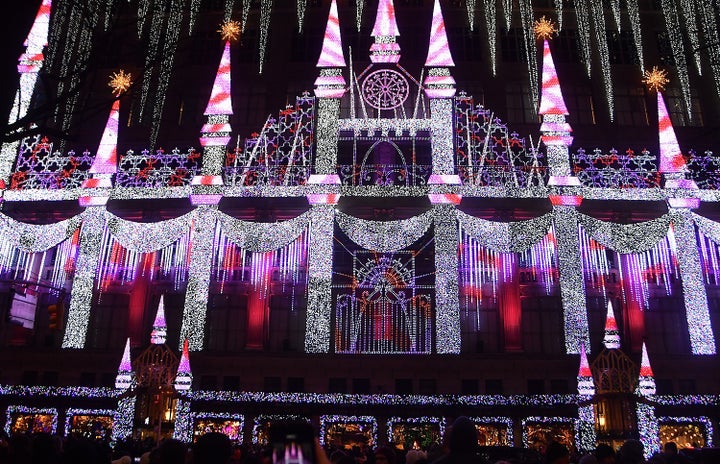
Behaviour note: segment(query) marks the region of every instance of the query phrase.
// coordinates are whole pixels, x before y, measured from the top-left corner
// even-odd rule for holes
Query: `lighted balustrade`
[[[257,186],[292,186],[305,185],[313,170],[313,166],[299,166],[277,165],[266,166],[256,165],[250,166],[227,166],[223,169],[225,185],[246,187]]]
[[[662,176],[658,169],[657,157],[645,149],[638,153],[630,149],[622,152],[612,149],[605,153],[599,149],[595,149],[591,152],[587,152],[580,147],[571,157],[573,174],[578,177],[582,185],[586,187],[611,188],[657,188],[661,187]]]
[[[549,172],[548,168],[543,166],[530,167],[522,166],[485,165],[483,166],[458,166],[457,169],[463,185],[471,186],[494,187],[517,188],[542,187],[546,185],[549,177]]]
[[[20,152],[16,162],[15,170],[10,179],[10,188],[15,190],[32,189],[66,189],[79,188],[85,179],[89,179],[89,170],[94,157],[90,152],[86,151],[79,154],[72,150],[64,154],[58,151],[53,151],[53,144],[38,135],[32,138],[27,138],[22,141]]]
[[[150,188],[167,187],[174,187],[190,185],[191,180],[199,170],[201,154],[192,149],[185,153],[176,148],[169,153],[161,149],[154,152],[144,150],[138,154],[131,150],[122,156],[115,179],[115,185],[119,187],[146,187]]]
[[[353,186],[399,186],[403,187],[425,186],[432,171],[432,166],[411,164],[405,165],[379,164],[366,164],[362,165],[342,165],[338,166],[338,173],[342,185]]]

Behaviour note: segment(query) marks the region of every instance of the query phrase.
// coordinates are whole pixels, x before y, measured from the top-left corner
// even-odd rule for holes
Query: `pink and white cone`
[[[435,0],[434,5],[432,24],[427,58],[425,64],[426,67],[455,67],[451,54],[447,38],[446,30],[439,0]]]
[[[230,41],[226,42],[214,83],[212,89],[210,99],[204,113],[206,115],[221,115],[219,114],[229,115],[233,114],[231,100],[231,70],[230,47]]]
[[[659,171],[665,174],[683,172],[686,168],[685,161],[680,150],[678,142],[662,93],[658,91],[657,95],[659,140],[660,150],[660,162]]]
[[[151,344],[164,344],[166,341],[167,333],[167,329],[164,308],[164,295],[161,296],[156,315],[153,325],[153,329],[151,333]]]
[[[37,72],[41,66],[44,58],[42,53],[43,49],[47,44],[47,42],[52,4],[52,0],[43,0],[43,1],[37,13],[30,31],[24,43],[26,50],[19,59],[18,72],[22,73],[29,72]]]
[[[654,395],[656,392],[656,386],[654,378],[654,374],[650,364],[649,357],[647,351],[646,345],[643,341],[642,349],[642,353],[640,370],[638,388],[638,393],[642,396]]]
[[[543,61],[542,80],[541,97],[539,114],[543,115],[549,114],[569,115],[566,107],[562,93],[554,62],[548,41],[544,39]]]
[[[323,43],[322,50],[316,67],[322,68],[345,67],[346,63],[343,55],[341,33],[340,29],[338,12],[336,0],[332,0],[328,17]]]
[[[97,154],[89,171],[91,174],[112,174],[117,172],[117,149],[120,101],[117,98],[113,103],[100,143],[98,147]]]
[[[380,0],[378,6],[375,23],[371,34],[375,39],[375,43],[370,46],[371,55],[370,58],[372,63],[397,63],[400,59],[400,46],[394,39],[400,35],[398,30],[395,15],[394,4],[392,0]]]
[[[321,53],[316,67],[321,68],[334,68],[327,70],[322,70],[314,83],[316,87],[315,93],[317,97],[324,98],[341,98],[345,92],[346,86],[346,82],[339,69],[345,67],[346,65],[342,49],[342,42],[336,0],[332,0],[330,9]]]
[[[577,380],[578,380],[578,394],[582,395],[591,396],[595,395],[595,388],[584,343],[582,343],[581,346],[580,359],[580,363]]]
[[[130,353],[130,340],[128,337],[124,350],[123,356],[118,368],[118,371],[115,382],[115,388],[124,390],[130,388],[133,382],[133,374]]]
[[[608,306],[605,327],[603,343],[606,349],[620,349],[621,345],[619,331],[615,317],[613,307],[611,302],[608,302]]]
[[[189,342],[186,338],[183,345],[183,350],[175,380],[175,390],[182,391],[190,390],[192,385],[192,375],[189,358]]]

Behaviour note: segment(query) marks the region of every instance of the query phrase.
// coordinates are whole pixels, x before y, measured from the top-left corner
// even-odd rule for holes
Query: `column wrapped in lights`
[[[330,348],[331,304],[331,293],[333,254],[333,229],[335,208],[330,205],[312,205],[309,238],[308,267],[308,288],[305,349],[306,353],[328,353]]]
[[[105,224],[105,206],[90,206],[84,211],[80,237],[80,246],[70,299],[67,323],[62,344],[62,348],[84,348],[92,304],[93,290],[96,273],[100,260],[101,246]]]
[[[578,214],[574,206],[559,204],[553,204],[554,222],[557,242],[560,288],[564,314],[565,347],[568,354],[579,354],[581,345],[590,346],[589,331],[586,304],[585,285],[582,272],[582,262],[579,245]]]
[[[176,406],[175,421],[173,433],[173,438],[187,443],[191,442],[193,437],[193,416],[191,412],[191,401],[180,396],[177,401]]]
[[[585,345],[582,343],[580,354],[580,365],[577,378],[578,386],[578,420],[575,425],[576,431],[578,448],[584,451],[589,451],[595,448],[597,438],[595,428],[595,413],[594,406],[591,401],[595,393],[595,387],[586,352]]]
[[[132,435],[135,412],[136,396],[132,395],[122,397],[118,400],[118,404],[113,417],[112,442],[117,442],[126,439]]]
[[[433,205],[435,236],[435,265],[436,273],[435,278],[436,300],[436,353],[441,354],[447,354],[460,353],[461,342],[460,337],[459,293],[458,272],[458,254],[459,238],[455,206],[447,204]]]
[[[700,263],[700,255],[696,238],[695,228],[692,221],[692,212],[687,208],[671,208],[672,220],[676,245],[676,254],[682,278],[682,284],[686,315],[690,337],[692,354],[705,355],[711,355],[716,354],[716,346],[712,329],[708,304],[706,288],[703,282],[702,271]]]
[[[346,67],[342,46],[342,40],[336,1],[333,0],[330,6],[322,48],[316,67],[320,69],[319,75],[315,81],[315,94],[318,98],[318,114],[316,138],[315,174],[336,175],[338,130],[338,122],[340,111],[340,99],[345,93],[346,82],[342,74],[342,69]]]
[[[190,254],[188,278],[180,340],[188,339],[190,350],[197,351],[203,349],[205,322],[209,292],[213,252],[213,242],[216,223],[216,206],[210,205],[200,205],[197,209],[193,229],[192,246]]]
[[[649,401],[656,393],[656,387],[654,379],[654,375],[649,360],[646,346],[643,342],[642,349],[642,354],[638,385],[635,392],[637,396],[636,405],[636,411],[638,430],[640,436],[640,440],[644,447],[644,455],[647,460],[654,454],[660,451],[659,438],[659,424],[655,412],[655,406]]]

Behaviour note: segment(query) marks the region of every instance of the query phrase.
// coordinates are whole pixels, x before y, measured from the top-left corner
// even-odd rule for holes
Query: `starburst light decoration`
[[[649,89],[656,92],[660,92],[664,90],[666,86],[669,82],[667,71],[654,66],[651,70],[645,71],[642,81]]]
[[[242,31],[242,27],[240,21],[228,20],[221,24],[220,29],[216,32],[220,33],[221,37],[224,41],[235,42],[240,38]]]
[[[126,73],[122,69],[112,74],[108,86],[112,88],[114,95],[118,96],[126,92],[131,86],[133,82],[131,73]]]
[[[534,26],[534,32],[537,39],[542,40],[548,40],[552,38],[557,31],[557,29],[554,22],[546,17],[547,16],[542,16],[540,19],[535,21]]]

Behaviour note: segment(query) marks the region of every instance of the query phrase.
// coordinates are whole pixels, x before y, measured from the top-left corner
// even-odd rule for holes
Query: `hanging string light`
[[[613,85],[607,40],[606,21],[604,13],[604,9],[603,0],[593,0],[590,2],[591,8],[591,14],[595,36],[595,40],[601,63],[600,68],[605,89],[606,99],[610,121],[614,121],[614,104]]]
[[[577,20],[578,33],[578,37],[580,48],[581,57],[586,69],[587,76],[591,78],[591,56],[590,23],[588,8],[588,5],[586,1],[580,1],[575,3],[575,7]]]
[[[490,56],[491,67],[493,76],[496,76],[496,60],[497,44],[496,46],[497,38],[497,15],[496,0],[484,0],[484,7],[488,41],[488,45]]]
[[[664,14],[667,32],[679,81],[688,119],[692,120],[692,108],[689,77],[687,63],[685,57],[685,49],[675,2],[672,0],[662,0],[662,9]]]
[[[261,0],[260,23],[259,48],[259,73],[262,74],[264,65],[270,22],[273,0]]]
[[[526,59],[528,64],[529,78],[529,86],[532,103],[532,109],[533,113],[537,113],[539,97],[538,87],[538,71],[537,48],[535,38],[533,35],[533,12],[531,0],[520,0],[520,8],[521,22],[525,46]]]
[[[558,24],[558,30],[562,29],[563,13],[563,1],[565,0],[554,0],[554,5],[555,7]]]

